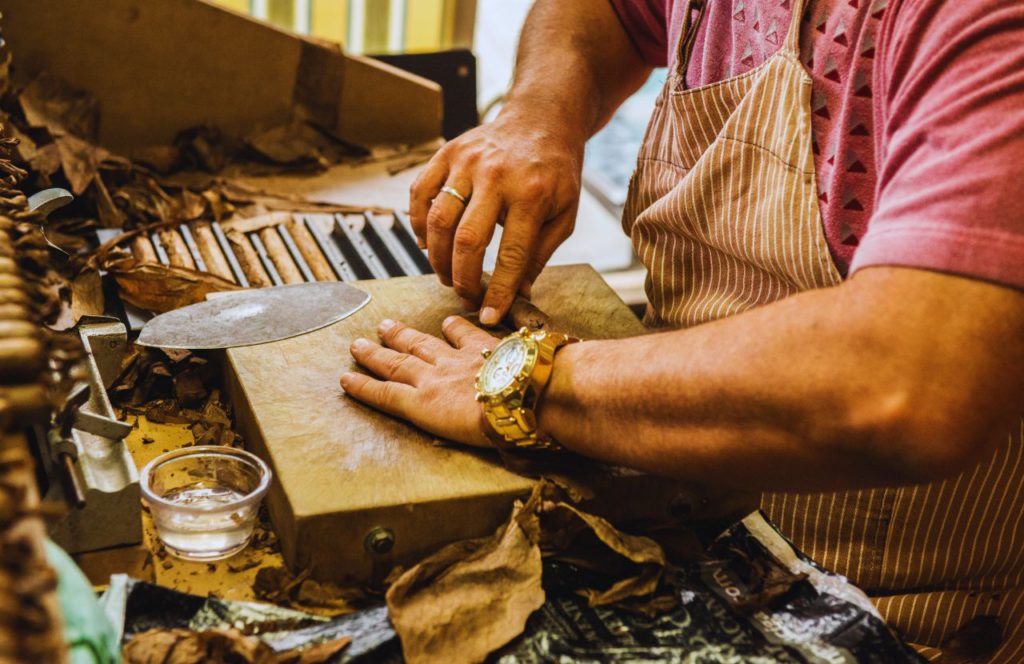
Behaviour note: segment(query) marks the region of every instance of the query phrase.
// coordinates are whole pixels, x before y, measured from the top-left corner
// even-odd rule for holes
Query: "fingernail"
[[[380,332],[387,332],[395,326],[395,321],[390,319],[385,319],[380,322],[379,327]]]
[[[370,344],[369,340],[362,338],[358,338],[353,341],[352,346],[353,350],[362,350],[368,347]]]
[[[341,376],[340,383],[343,390],[347,390],[351,381],[352,373],[346,373]]]
[[[479,318],[480,322],[484,325],[491,326],[497,324],[499,321],[499,316],[497,310],[491,307],[485,307],[480,311]]]

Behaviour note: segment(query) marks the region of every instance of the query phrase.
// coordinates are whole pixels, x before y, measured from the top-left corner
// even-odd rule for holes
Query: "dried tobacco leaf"
[[[541,584],[541,553],[597,572],[611,580],[609,587],[580,590],[591,606],[627,603],[630,610],[652,615],[675,607],[675,598],[658,592],[668,562],[660,544],[649,538],[622,533],[604,519],[587,513],[557,498],[565,494],[557,485],[545,479],[538,482],[524,506],[517,503],[509,522],[491,537],[454,543],[399,576],[387,592],[388,614],[402,642],[404,656],[409,662],[483,661],[486,656],[521,633],[530,614],[545,601]]]
[[[106,156],[106,151],[91,144],[71,134],[65,134],[60,136],[55,136],[55,143],[57,147],[63,172],[69,183],[73,194],[80,195],[87,189],[97,175],[100,163]]]
[[[573,543],[567,551],[551,554],[556,558],[563,559],[582,567],[608,573],[621,577],[606,589],[587,589],[580,591],[591,606],[605,605],[621,602],[627,599],[651,595],[657,588],[668,562],[660,545],[652,539],[623,533],[603,518],[586,513],[567,503],[561,502],[555,505],[554,511],[560,510],[568,513],[580,521],[588,533],[593,535],[596,546],[584,544],[580,547],[580,537],[573,537]],[[547,513],[541,524],[546,527]],[[629,563],[625,566],[621,565],[624,561]]]
[[[124,301],[143,309],[156,313],[161,313],[206,300],[207,294],[221,291],[240,290],[239,285],[211,274],[190,269],[138,261],[133,257],[125,255],[115,255],[102,262],[102,267],[114,277],[121,297]]]
[[[275,604],[327,617],[335,617],[351,613],[369,604],[369,598],[366,592],[356,587],[347,587],[328,582],[319,582],[309,578],[309,570],[294,575],[285,568],[278,566],[262,567],[257,573],[253,585],[254,594],[258,598]]]
[[[312,168],[323,169],[330,165],[330,161],[325,157],[324,152],[329,147],[330,139],[306,123],[295,121],[293,122],[249,135],[245,141],[256,153],[275,164],[292,166],[298,168]]]
[[[65,80],[44,72],[34,79],[20,94],[19,101],[27,122],[32,126],[48,128],[52,133],[70,133],[82,138],[90,140],[96,138],[99,119],[99,105],[97,100],[88,93],[74,89]]]
[[[536,540],[541,489],[539,485],[526,504],[516,503],[509,521],[491,537],[459,542],[449,545],[401,575],[389,589],[386,596],[391,621],[400,636],[405,659],[412,664],[448,664],[452,662],[481,662],[492,652],[522,633],[529,616],[545,602],[545,594],[541,584],[542,566],[540,549]]]

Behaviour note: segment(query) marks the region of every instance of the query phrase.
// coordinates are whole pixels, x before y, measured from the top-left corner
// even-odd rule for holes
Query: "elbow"
[[[858,448],[867,450],[874,475],[886,485],[909,485],[939,481],[959,474],[974,466],[988,453],[992,451],[1000,438],[1008,433],[1012,416],[1003,417],[969,399],[935,401],[917,398],[911,391],[890,391],[876,398],[867,406],[861,405],[859,415],[855,417],[851,439],[859,441]]]

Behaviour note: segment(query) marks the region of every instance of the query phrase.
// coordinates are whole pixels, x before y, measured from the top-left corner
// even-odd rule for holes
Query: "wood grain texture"
[[[356,336],[374,337],[379,320],[394,318],[438,336],[443,318],[460,312],[457,297],[430,275],[355,283],[374,297],[363,310],[334,325],[304,336],[264,345],[227,350],[227,374],[237,419],[248,446],[270,463],[277,476],[267,503],[287,561],[294,568],[312,567],[314,576],[324,579],[367,578],[384,574],[394,564],[408,564],[451,541],[488,534],[508,517],[513,499],[529,492],[533,481],[506,470],[493,452],[437,445],[431,436],[345,397],[338,383],[342,373],[355,367],[347,348]],[[584,338],[619,338],[645,333],[643,325],[589,266],[550,267],[534,285],[534,302],[553,319],[557,328]],[[625,471],[614,471],[593,480],[591,487],[608,505],[604,512],[611,517],[646,515],[664,516],[672,502],[696,514],[703,498],[694,488]],[[378,526],[389,528],[395,534],[395,549],[386,556],[371,556],[363,550],[365,535]]]

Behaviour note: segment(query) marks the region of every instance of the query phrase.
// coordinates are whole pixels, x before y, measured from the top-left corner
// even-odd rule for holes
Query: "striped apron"
[[[809,104],[811,80],[799,61],[798,44],[803,3],[795,3],[785,43],[776,55],[744,75],[690,90],[684,80],[697,26],[684,24],[674,66],[660,95],[640,152],[622,223],[647,271],[648,325],[683,328],[735,314],[808,289],[834,286],[842,280],[830,256],[819,215]],[[818,562],[846,576],[868,592],[887,621],[930,659],[953,661],[951,646],[944,657],[941,647],[965,625],[1000,624],[1004,635],[991,662],[1024,662],[1024,527],[1024,422],[985,462],[955,478],[933,484],[815,495],[765,494],[761,505],[785,533]]]

